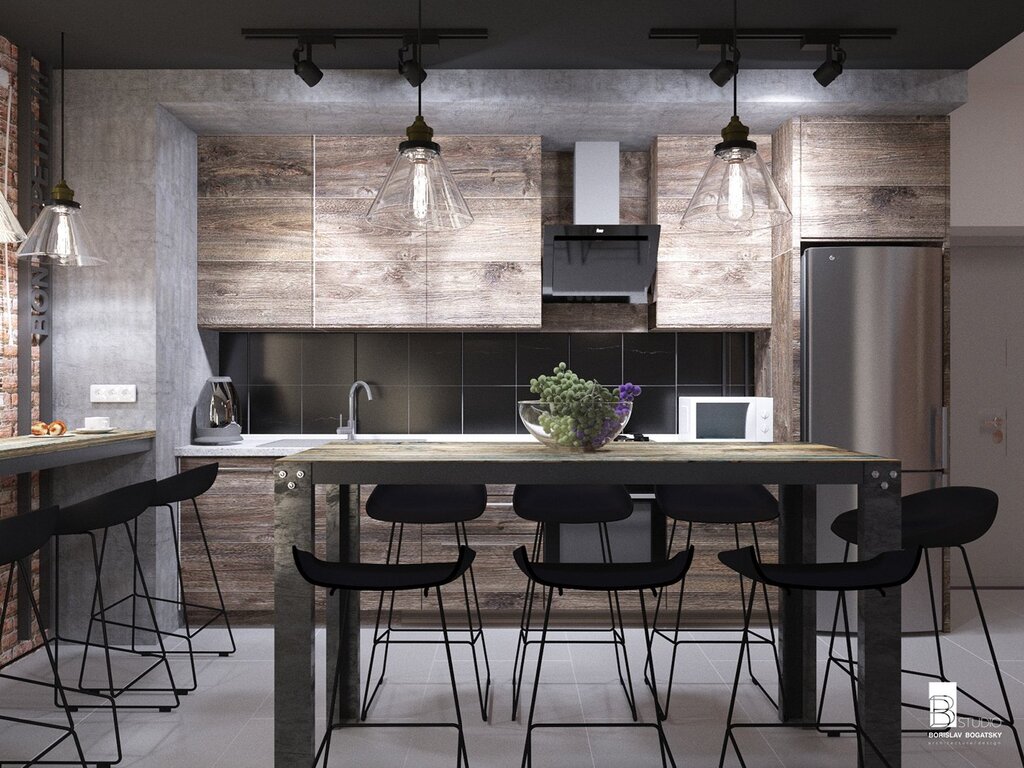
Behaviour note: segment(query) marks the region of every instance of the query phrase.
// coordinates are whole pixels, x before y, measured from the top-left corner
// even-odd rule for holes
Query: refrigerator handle
[[[948,406],[943,406],[940,410],[941,418],[940,439],[941,443],[940,448],[940,469],[945,473],[949,473],[949,410]]]

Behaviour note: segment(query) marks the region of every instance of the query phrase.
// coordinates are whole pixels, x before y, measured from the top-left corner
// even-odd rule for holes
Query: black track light
[[[709,76],[716,85],[723,87],[734,77],[738,70],[738,62],[740,57],[739,50],[731,45],[722,44],[721,49],[721,59],[713,68],[709,73]],[[730,49],[733,56],[732,60],[728,57]]]
[[[400,74],[402,74],[411,86],[418,87],[424,82],[427,77],[427,73],[420,63],[420,57],[418,49],[414,51],[414,55],[410,58],[406,58],[411,46],[407,45],[399,49],[398,56],[399,64],[398,69]]]
[[[323,71],[312,61],[312,43],[301,44],[293,51],[294,69],[294,73],[300,77],[307,86],[312,87],[318,84],[323,77]],[[300,54],[305,47],[305,59],[300,59]]]
[[[846,59],[846,53],[838,44],[830,43],[827,46],[826,60],[814,71],[813,76],[822,87],[828,87],[837,77],[843,73],[843,65]]]

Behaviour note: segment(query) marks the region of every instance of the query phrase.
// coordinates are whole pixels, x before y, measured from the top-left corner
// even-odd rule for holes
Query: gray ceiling
[[[245,41],[240,36],[241,27],[403,27],[415,25],[415,0],[355,0],[327,3],[310,0],[150,0],[107,0],[100,2],[4,0],[0,23],[0,34],[56,65],[59,30],[66,30],[68,68],[272,69],[290,67],[293,44],[288,41]],[[648,41],[650,27],[728,27],[732,16],[729,2],[670,0],[514,0],[424,0],[425,27],[487,27],[491,33],[488,41],[448,41],[424,51],[426,67],[469,69],[666,69],[711,68],[716,54],[696,50],[693,41]],[[892,41],[850,41],[844,44],[850,68],[907,69],[967,69],[1024,30],[1023,0],[834,0],[775,0],[771,2],[740,0],[740,27],[896,27],[899,35]],[[394,65],[397,44],[389,41],[339,41],[337,49],[316,48],[314,58],[321,68],[388,68]],[[820,52],[801,51],[794,42],[748,42],[743,45],[743,66],[755,68],[813,68],[821,58]]]

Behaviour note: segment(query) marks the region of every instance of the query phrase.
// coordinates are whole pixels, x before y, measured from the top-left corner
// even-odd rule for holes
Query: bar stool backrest
[[[161,506],[196,498],[200,496],[212,487],[217,477],[219,465],[215,462],[188,470],[157,481],[152,506]]]
[[[632,500],[624,486],[618,485],[516,485],[513,495],[513,508],[518,516],[529,521],[550,524],[598,523],[615,522],[629,517],[633,509]]]
[[[59,511],[57,505],[28,513],[0,519],[0,564],[6,565],[29,556],[41,548],[54,533]]]
[[[998,495],[989,489],[970,486],[949,486],[921,491],[902,498],[903,532],[904,546],[939,547],[956,547],[975,541],[987,532],[994,522],[998,508]]]
[[[59,535],[78,534],[108,528],[132,521],[152,505],[156,480],[148,480],[120,488],[62,508],[55,533]]]
[[[709,523],[746,523],[763,522],[775,519],[779,513],[778,502],[763,485],[734,485],[696,484],[692,485],[659,485],[654,489],[659,510],[669,517],[682,522]]]
[[[475,519],[482,515],[487,506],[487,495],[486,486],[481,484],[453,485],[389,485],[377,485],[367,499],[366,510],[369,517],[382,522],[405,523],[446,523],[463,522]]]

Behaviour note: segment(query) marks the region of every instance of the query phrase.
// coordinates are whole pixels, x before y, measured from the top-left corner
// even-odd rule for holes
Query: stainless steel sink
[[[330,442],[334,442],[346,439],[341,437],[314,437],[310,437],[281,439],[279,440],[263,443],[261,447],[301,448],[308,448],[320,446]]]
[[[333,442],[397,443],[404,442],[427,442],[422,438],[413,438],[391,437],[386,438],[374,437],[362,437],[358,436],[353,440],[340,435],[333,437],[311,437],[289,438],[263,443],[261,447],[288,448],[309,448],[318,447]]]

